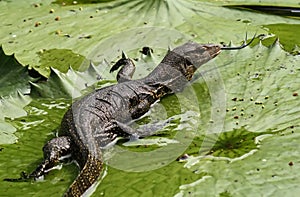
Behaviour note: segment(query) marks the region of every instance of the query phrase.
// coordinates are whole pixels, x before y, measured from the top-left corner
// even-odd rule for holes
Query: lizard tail
[[[90,154],[87,159],[87,161],[83,167],[80,173],[64,195],[64,197],[79,197],[94,184],[96,183],[102,172],[103,167],[103,163],[100,159],[93,157]]]

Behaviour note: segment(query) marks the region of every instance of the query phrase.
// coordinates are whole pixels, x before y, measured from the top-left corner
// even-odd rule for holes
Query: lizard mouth
[[[212,59],[213,58],[217,56],[219,53],[220,55],[221,50],[220,49],[222,48],[218,47],[217,50],[212,53],[211,54]]]
[[[213,58],[217,56],[221,51],[221,47],[220,45],[208,44],[203,46],[207,52],[208,52],[210,57]]]
[[[219,53],[220,55],[221,50],[221,46],[219,46],[217,45],[212,48],[214,49],[209,51],[211,57],[213,58],[216,57]]]

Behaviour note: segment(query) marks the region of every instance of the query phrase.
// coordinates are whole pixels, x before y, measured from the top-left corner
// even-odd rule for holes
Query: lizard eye
[[[194,65],[193,64],[190,60],[186,58],[185,60],[185,64],[188,66]]]

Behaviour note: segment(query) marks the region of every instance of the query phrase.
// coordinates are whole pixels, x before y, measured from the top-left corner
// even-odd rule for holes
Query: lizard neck
[[[143,79],[146,84],[151,86],[156,85],[154,86],[165,87],[170,90],[171,93],[181,92],[184,89],[191,79],[196,69],[193,65],[188,63],[184,57],[172,51],[169,51],[165,57],[157,67],[147,76]]]

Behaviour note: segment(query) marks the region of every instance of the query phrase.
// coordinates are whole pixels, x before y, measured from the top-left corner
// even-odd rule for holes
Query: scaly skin
[[[131,60],[124,57],[113,67],[111,71],[115,70],[122,67],[117,76],[118,84],[103,88],[91,93],[73,104],[69,110],[64,116],[61,127],[61,132],[58,137],[51,140],[44,146],[44,160],[30,176],[31,177],[37,178],[43,175],[59,162],[59,157],[64,156],[70,153],[73,159],[78,162],[81,172],[64,195],[67,196],[80,196],[93,184],[97,181],[101,174],[103,166],[101,149],[116,139],[116,137],[145,136],[151,135],[150,133],[132,130],[127,124],[130,120],[138,118],[150,110],[151,105],[165,95],[182,91],[193,76],[194,72],[203,64],[210,60],[219,54],[221,47],[218,45],[201,45],[193,42],[189,42],[176,48],[172,51],[169,51],[160,64],[146,77],[138,80],[131,80],[135,67]]]

